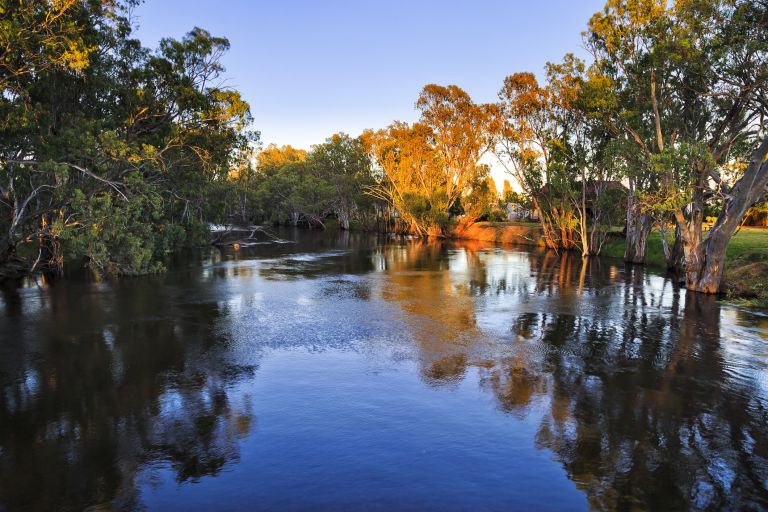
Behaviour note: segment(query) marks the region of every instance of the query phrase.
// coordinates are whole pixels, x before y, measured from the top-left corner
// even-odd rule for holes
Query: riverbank
[[[745,304],[763,307],[768,307],[768,229],[757,227],[743,227],[734,235],[729,244],[727,251],[726,270],[723,285],[723,291],[730,298],[737,299]],[[664,271],[666,268],[660,234],[655,229],[649,237],[646,259],[646,265],[655,269]],[[625,247],[625,238],[615,238],[607,241],[602,253],[604,257],[623,258]]]
[[[541,229],[538,223],[520,222],[478,222],[467,226],[463,224],[456,225],[449,234],[450,238],[469,240],[475,240],[510,245],[525,245],[544,246]]]
[[[768,307],[768,229],[743,227],[732,239],[728,247],[726,272],[723,288],[729,298],[736,299],[749,305]],[[541,231],[537,223],[515,222],[479,222],[468,226],[456,226],[450,236],[457,239],[476,240],[509,245],[533,245],[542,246]],[[664,272],[666,270],[660,234],[655,229],[649,237],[646,263],[648,267]],[[615,237],[607,240],[602,252],[603,257],[619,259],[623,258],[626,242],[624,238]]]

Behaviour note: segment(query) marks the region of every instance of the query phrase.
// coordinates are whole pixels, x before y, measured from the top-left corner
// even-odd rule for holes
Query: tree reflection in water
[[[654,277],[653,286],[641,266],[618,268],[595,259],[584,262],[570,253],[536,252],[529,255],[531,282],[511,285],[488,268],[495,251],[473,243],[452,244],[447,252],[436,242],[408,250],[398,248],[384,253],[385,268],[392,273],[382,295],[402,307],[419,348],[422,372],[427,383],[456,383],[472,365],[478,368],[481,386],[494,394],[500,409],[519,417],[544,410],[535,440],[538,447],[554,452],[578,487],[586,492],[591,506],[597,509],[765,508],[768,504],[768,440],[763,429],[768,423],[768,413],[755,380],[735,377],[724,356],[726,340],[720,336],[720,307],[715,298],[679,290],[672,280]],[[498,313],[478,311],[468,295],[513,295],[522,302],[542,296],[556,299],[555,306],[519,314],[511,321],[512,344],[504,355],[488,356],[488,351],[477,349],[486,341],[478,328],[478,316]],[[456,282],[456,273],[444,271],[460,266],[467,280]],[[580,300],[584,293],[593,295],[589,305]]]
[[[3,392],[0,396],[0,482],[0,502],[13,509],[51,510],[65,508],[80,509],[95,503],[110,503],[115,509],[132,509],[138,507],[136,476],[140,466],[157,464],[172,467],[179,482],[219,473],[227,464],[238,461],[237,439],[250,433],[255,420],[247,399],[229,397],[228,384],[240,376],[252,374],[254,369],[231,363],[213,327],[223,313],[217,304],[201,304],[172,312],[162,311],[169,304],[150,288],[131,288],[133,293],[109,295],[115,302],[101,302],[99,295],[77,296],[54,286],[42,300],[50,303],[53,322],[40,322],[38,331],[24,336],[27,341],[35,339],[38,343],[23,361],[2,359]],[[147,317],[154,310],[156,319],[132,322],[109,323],[115,311],[125,318]],[[24,350],[12,350],[13,337],[4,336],[4,353],[26,354]],[[86,297],[93,299],[91,303],[80,302]],[[92,328],[83,333],[83,325]]]
[[[507,250],[476,243],[389,241],[357,235],[306,235],[300,243],[215,255],[213,262],[165,277],[113,283],[66,282],[45,288],[2,288],[0,334],[0,507],[44,510],[100,505],[117,509],[141,508],[142,489],[152,485],[153,471],[173,474],[177,482],[196,482],[238,466],[242,439],[258,435],[251,396],[237,386],[259,379],[259,351],[333,351],[376,360],[377,368],[397,367],[405,350],[414,354],[418,386],[452,394],[465,384],[475,385],[509,425],[532,421],[531,445],[550,452],[595,509],[768,508],[768,425],[765,348],[767,320],[678,289],[674,282],[636,268],[540,250]],[[377,409],[393,426],[408,416],[400,409]],[[336,363],[348,379],[356,375],[341,357]],[[268,306],[258,302],[261,295],[273,297]],[[364,410],[373,407],[364,400],[355,403]],[[390,404],[378,395],[371,403]],[[394,348],[381,340],[397,338]],[[384,339],[376,329],[390,329]]]

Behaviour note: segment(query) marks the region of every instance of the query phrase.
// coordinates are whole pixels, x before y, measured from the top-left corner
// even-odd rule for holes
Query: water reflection
[[[640,266],[619,268],[598,260],[582,261],[567,253],[535,252],[525,255],[529,269],[518,269],[518,282],[508,288],[507,263],[497,268],[498,252],[462,244],[441,257],[424,258],[438,249],[428,246],[397,255],[414,253],[410,262],[401,258],[384,267],[395,273],[382,296],[399,304],[406,312],[426,365],[422,371],[427,381],[451,381],[464,375],[469,364],[481,368],[480,384],[495,395],[501,410],[520,416],[545,409],[536,437],[536,446],[552,450],[595,509],[659,509],[708,508],[764,508],[768,503],[768,446],[764,428],[768,421],[764,393],[766,361],[762,343],[768,340],[764,327],[752,340],[758,351],[736,358],[727,352],[726,341],[720,337],[722,312],[714,297],[682,293],[672,281],[644,273]],[[455,340],[474,340],[478,335],[478,316],[496,316],[503,311],[497,296],[510,294],[516,302],[537,301],[537,313],[524,307],[515,317],[506,317],[514,342],[501,352],[496,348],[481,350]],[[736,311],[740,317],[764,326],[764,319]],[[467,295],[488,296],[484,304],[466,300]],[[407,269],[431,270],[409,279]],[[458,284],[452,281],[461,272],[465,274]],[[485,325],[492,327],[501,319],[495,318]],[[445,343],[453,342],[449,356]],[[551,299],[543,306],[541,295]]]
[[[538,250],[507,250],[482,244],[408,241],[345,234],[337,236],[292,233],[295,243],[213,253],[200,265],[179,263],[168,276],[103,283],[70,280],[48,287],[2,288],[0,302],[0,508],[45,510],[103,505],[118,509],[159,508],[169,474],[176,484],[173,504],[201,508],[193,489],[231,480],[239,492],[213,503],[219,506],[360,506],[374,502],[383,507],[500,509],[523,505],[597,509],[768,508],[767,318],[678,289],[674,282],[639,268]],[[576,486],[574,493],[551,479],[556,467]],[[445,451],[413,458],[434,443]],[[558,488],[559,502],[543,491]]]
[[[95,503],[112,502],[117,509],[136,507],[136,469],[145,464],[163,463],[173,468],[179,482],[219,473],[227,463],[237,461],[236,439],[249,433],[255,420],[246,397],[232,397],[227,389],[228,383],[244,375],[252,375],[254,368],[229,362],[222,339],[211,331],[222,313],[215,303],[186,307],[170,304],[166,295],[153,293],[153,283],[145,282],[119,293],[85,289],[79,286],[59,286],[43,290],[29,301],[39,301],[39,309],[28,313],[30,321],[20,328],[4,329],[0,372],[3,385],[0,397],[0,502],[12,509],[52,510],[64,507],[80,508]]]

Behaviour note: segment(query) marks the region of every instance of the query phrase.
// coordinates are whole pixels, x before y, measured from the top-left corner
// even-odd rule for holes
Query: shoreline
[[[729,249],[729,256],[719,295],[734,303],[753,307],[768,308],[768,230],[757,228],[743,228],[745,239],[747,234],[751,237],[745,242],[738,240]],[[501,245],[521,245],[545,247],[541,239],[541,229],[535,223],[501,222],[482,221],[466,226],[458,225],[453,228],[448,236],[449,239],[491,242]],[[660,240],[655,229],[649,239],[648,252],[644,266],[662,272],[666,272]],[[607,240],[603,253],[598,257],[622,261],[625,239],[619,237]]]
[[[541,239],[542,233],[541,228],[536,223],[498,222],[483,221],[474,223],[468,226],[460,224],[452,228],[447,238],[451,239],[474,240],[479,241],[492,242],[504,245],[523,245],[544,247],[545,245]]]
[[[737,304],[753,307],[768,308],[768,228],[742,228],[741,232],[731,241],[726,268],[719,296]],[[501,222],[482,221],[469,225],[457,224],[447,233],[446,240],[466,240],[492,243],[502,246],[523,246],[544,248],[541,229],[537,223],[505,221]],[[657,272],[666,273],[660,239],[657,231],[654,230],[649,238],[647,258],[644,266]],[[15,260],[8,265],[0,268],[0,283],[6,284],[30,275],[20,260]],[[600,258],[623,262],[625,238],[614,237],[607,240]]]

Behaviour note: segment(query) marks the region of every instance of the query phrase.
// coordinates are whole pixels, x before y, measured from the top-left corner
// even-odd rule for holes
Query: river
[[[502,248],[480,243],[388,239],[365,235],[286,231],[292,243],[270,243],[178,260],[164,275],[97,282],[76,276],[50,285],[32,283],[0,290],[0,510],[78,510],[93,506],[121,510],[469,510],[768,509],[768,315],[720,303],[711,297],[689,294],[661,275],[614,261],[594,260],[583,266],[579,257],[527,248]]]

